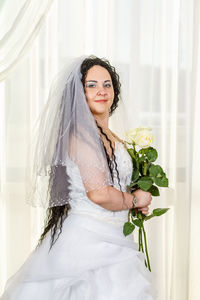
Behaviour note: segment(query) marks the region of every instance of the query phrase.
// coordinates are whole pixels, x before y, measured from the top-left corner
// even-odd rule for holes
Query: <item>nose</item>
[[[105,86],[101,86],[101,88],[100,86],[97,92],[98,95],[106,95],[106,91],[104,87]]]

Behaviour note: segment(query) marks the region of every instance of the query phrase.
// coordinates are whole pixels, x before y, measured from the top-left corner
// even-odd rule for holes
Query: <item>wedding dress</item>
[[[123,234],[123,224],[127,221],[128,215],[128,210],[120,211],[109,211],[94,203],[88,198],[85,192],[78,168],[72,161],[69,161],[70,167],[72,188],[70,192],[70,204],[71,208],[68,215],[63,224],[63,231],[49,253],[50,237],[50,232],[45,238],[41,246],[32,252],[29,257],[15,275],[8,280],[2,300],[121,300],[125,299],[134,300],[150,300],[154,299],[155,292],[152,286],[152,279],[151,274],[146,268],[144,264],[144,255],[138,251],[138,244],[134,242],[132,234],[126,237]],[[132,161],[126,149],[122,143],[116,141],[115,146],[115,153],[120,179],[122,191],[126,191],[126,186],[130,183],[132,170]],[[115,169],[114,186],[119,189],[116,171]]]

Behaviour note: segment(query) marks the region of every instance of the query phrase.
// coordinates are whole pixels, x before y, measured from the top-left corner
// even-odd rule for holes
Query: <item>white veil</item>
[[[74,162],[78,166],[86,192],[104,187],[104,186],[113,184],[103,144],[99,134],[95,120],[89,108],[85,97],[83,85],[81,81],[82,76],[80,70],[81,65],[86,56],[82,56],[72,62],[69,66],[59,73],[51,88],[48,100],[40,116],[35,129],[34,163],[33,172],[31,178],[31,183],[28,188],[27,200],[30,205],[37,206],[50,207],[64,205],[69,202],[70,186],[70,180],[68,171],[69,165],[69,160]]]

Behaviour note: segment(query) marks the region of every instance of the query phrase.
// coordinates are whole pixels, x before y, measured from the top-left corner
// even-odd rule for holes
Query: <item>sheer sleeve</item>
[[[103,144],[99,143],[99,140],[95,143],[94,139],[90,139],[88,134],[82,139],[73,137],[70,139],[69,158],[78,166],[83,184],[87,193],[93,190],[98,190],[108,185],[112,185],[112,181]]]

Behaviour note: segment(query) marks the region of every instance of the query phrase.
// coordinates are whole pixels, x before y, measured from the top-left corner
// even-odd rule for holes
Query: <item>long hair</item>
[[[69,209],[71,208],[69,202],[68,204],[60,206],[51,207],[47,209],[46,214],[46,218],[45,222],[44,229],[39,239],[37,247],[39,247],[48,232],[51,231],[51,235],[50,250],[57,240],[62,232],[63,221],[65,220],[68,214]],[[120,93],[120,89],[121,85],[119,80],[119,76],[116,71],[114,67],[110,65],[109,61],[105,59],[101,59],[95,56],[89,56],[82,62],[81,67],[82,81],[83,87],[85,84],[85,78],[87,73],[89,69],[95,65],[103,66],[109,73],[111,77],[114,90],[114,97],[112,105],[109,113],[110,115],[114,112],[118,105]],[[112,155],[117,175],[118,182],[121,191],[121,187],[119,173],[117,168],[117,164],[115,155],[111,140],[109,138],[100,125],[96,122],[97,126],[100,131],[101,135],[103,135],[109,143],[112,153]],[[111,176],[112,180],[114,176],[114,170],[113,165],[105,147],[102,140],[102,142],[106,155],[107,161]],[[54,180],[53,176],[54,174],[52,171],[52,175],[50,172],[50,177],[49,181]],[[48,185],[51,186],[53,185]]]

